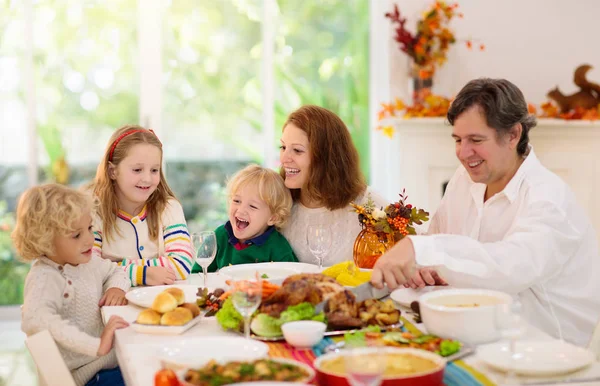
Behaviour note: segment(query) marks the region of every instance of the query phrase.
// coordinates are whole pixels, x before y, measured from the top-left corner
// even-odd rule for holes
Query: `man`
[[[529,130],[536,125],[535,118],[529,115],[523,93],[507,80],[478,79],[470,82],[462,89],[453,102],[447,115],[455,142],[456,154],[461,164],[449,183],[444,197],[430,224],[429,235],[406,237],[377,261],[372,276],[372,283],[379,288],[385,282],[391,289],[403,284],[417,286],[448,283],[453,286],[486,288],[506,292],[521,300],[524,317],[532,324],[551,335],[583,346],[587,344],[600,314],[600,263],[596,235],[585,212],[577,203],[571,190],[560,178],[541,165],[529,143]]]

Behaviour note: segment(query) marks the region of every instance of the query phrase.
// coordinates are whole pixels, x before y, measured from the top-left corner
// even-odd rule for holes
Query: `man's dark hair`
[[[527,151],[529,140],[529,132],[537,123],[536,118],[528,113],[528,107],[523,94],[517,86],[505,79],[499,79],[479,78],[471,81],[464,86],[452,103],[447,114],[447,118],[450,124],[454,125],[455,120],[464,112],[474,106],[478,106],[481,110],[488,126],[495,129],[499,138],[508,133],[515,124],[522,123],[522,133],[517,148],[518,155],[524,155]]]

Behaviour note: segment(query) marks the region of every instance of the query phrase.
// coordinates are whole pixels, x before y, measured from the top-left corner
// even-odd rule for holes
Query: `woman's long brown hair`
[[[331,210],[339,209],[347,206],[366,190],[366,181],[360,169],[358,152],[355,147],[348,129],[342,120],[334,113],[322,107],[311,105],[306,105],[291,113],[283,127],[283,131],[288,124],[292,124],[305,132],[308,136],[311,159],[310,164],[310,171],[306,186],[302,188],[309,197]],[[295,202],[300,199],[300,189],[291,189],[292,196]],[[285,170],[281,167],[280,173],[285,180]]]

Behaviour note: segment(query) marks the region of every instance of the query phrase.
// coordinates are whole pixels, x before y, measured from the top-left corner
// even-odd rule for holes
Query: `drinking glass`
[[[518,384],[515,371],[517,361],[524,355],[517,351],[516,346],[517,341],[525,332],[525,326],[521,316],[522,307],[521,303],[515,299],[511,304],[501,304],[496,306],[495,313],[495,322],[496,328],[499,333],[501,338],[508,341],[508,347],[510,354],[510,359],[507,374],[506,372],[504,383],[509,384]]]
[[[374,347],[349,347],[344,354],[344,358],[346,373],[346,377],[350,386],[379,386],[382,382],[382,378],[387,365],[387,359],[384,353],[382,353],[380,348]]]
[[[319,265],[319,270],[322,270],[323,261],[329,250],[331,246],[332,242],[332,234],[331,229],[328,225],[320,224],[315,224],[313,225],[309,225],[307,233],[307,241],[309,249],[314,256],[317,260]]]
[[[205,231],[205,232],[192,233],[192,242],[195,253],[195,261],[202,267],[204,282],[204,287],[207,287],[207,269],[214,260],[216,255],[217,249],[216,236],[213,231]]]
[[[244,319],[244,335],[248,340],[250,337],[250,319],[253,314],[261,303],[262,295],[262,281],[258,277],[257,280],[244,280],[231,283],[232,290],[231,299],[236,310],[241,314]]]

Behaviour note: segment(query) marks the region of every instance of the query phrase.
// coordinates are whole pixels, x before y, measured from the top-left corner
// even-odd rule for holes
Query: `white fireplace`
[[[459,164],[454,153],[454,141],[451,137],[451,128],[444,118],[420,118],[416,119],[395,119],[384,122],[395,127],[394,139],[377,139],[380,144],[385,140],[389,141],[375,158],[380,164],[372,168],[380,173],[374,176],[374,186],[381,189],[387,198],[397,198],[397,193],[405,187],[410,203],[434,213],[442,197],[444,184],[450,179]],[[530,133],[530,142],[542,164],[560,176],[573,190],[579,202],[587,211],[600,239],[600,140],[600,122],[580,121],[568,121],[552,119],[539,119],[538,124]]]

